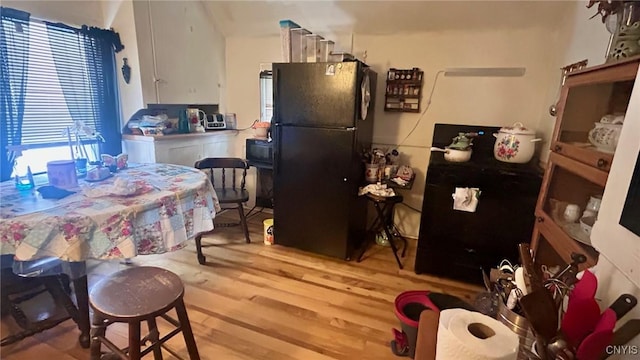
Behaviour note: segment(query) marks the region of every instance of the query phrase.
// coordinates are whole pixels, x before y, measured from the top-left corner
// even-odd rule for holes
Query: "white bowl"
[[[268,130],[268,128],[266,127],[256,127],[258,128],[254,128],[254,137],[257,138],[263,138],[261,139],[267,138]]]

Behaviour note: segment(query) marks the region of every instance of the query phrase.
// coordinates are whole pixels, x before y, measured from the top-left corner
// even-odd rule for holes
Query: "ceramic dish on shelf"
[[[589,234],[587,234],[581,223],[577,222],[568,222],[564,219],[562,215],[568,204],[567,202],[560,201],[556,199],[549,199],[552,209],[551,216],[554,222],[560,226],[570,237],[579,242],[587,245],[591,246],[591,242]]]
[[[563,230],[572,238],[577,241],[584,244],[591,246],[591,240],[589,235],[584,231],[579,223],[567,223],[562,225]]]
[[[622,128],[622,124],[603,123],[599,122],[600,123],[595,123],[595,127],[588,132],[588,141],[596,147],[598,151],[609,153],[614,153],[617,145],[620,133]]]

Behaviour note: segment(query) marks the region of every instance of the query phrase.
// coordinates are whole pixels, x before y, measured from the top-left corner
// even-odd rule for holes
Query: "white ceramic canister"
[[[616,148],[623,125],[621,124],[595,123],[595,127],[588,132],[588,141],[595,146],[600,151],[607,153],[614,153]]]
[[[535,138],[535,131],[525,127],[521,122],[515,122],[512,126],[502,127],[499,132],[492,135],[496,138],[494,146],[494,155],[497,160],[510,163],[526,163],[531,160],[535,152],[535,143],[542,140],[541,138]]]
[[[78,186],[75,162],[72,160],[59,160],[57,161],[51,161],[47,162],[47,173],[49,184],[58,188],[67,189],[74,188]]]

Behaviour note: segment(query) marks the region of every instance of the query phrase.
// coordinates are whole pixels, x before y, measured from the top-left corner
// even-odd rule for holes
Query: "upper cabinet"
[[[212,19],[201,2],[193,1],[160,1],[146,2],[134,1],[134,12],[140,61],[144,103],[193,103],[218,104],[220,100],[220,89],[224,73],[224,37],[216,30]]]
[[[590,231],[599,209],[600,200],[607,184],[610,166],[615,155],[616,147],[640,62],[640,58],[583,69],[569,74],[562,89],[549,159],[536,209],[537,222],[531,245],[538,257],[545,255],[548,259],[538,259],[538,263],[557,264],[571,262],[571,254],[577,252],[587,256],[587,263],[583,266],[592,266],[597,262],[598,252],[591,246]]]

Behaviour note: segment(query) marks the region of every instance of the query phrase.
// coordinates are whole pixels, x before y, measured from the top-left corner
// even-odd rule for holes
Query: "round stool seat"
[[[128,321],[137,318],[144,318],[152,315],[156,315],[166,312],[184,294],[184,288],[181,279],[175,274],[165,269],[154,267],[132,267],[112,274],[101,280],[92,288],[89,295],[91,306],[97,311],[115,320]]]

